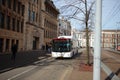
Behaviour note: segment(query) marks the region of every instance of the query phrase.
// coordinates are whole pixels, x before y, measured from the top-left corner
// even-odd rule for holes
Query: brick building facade
[[[55,7],[52,1],[50,0],[0,0],[0,53],[9,52],[11,51],[11,46],[15,43],[17,43],[18,47],[18,51],[25,50],[32,50],[41,49],[42,45],[45,44],[50,41],[53,37],[57,37],[57,32],[58,20],[57,20],[59,12]]]
[[[40,49],[43,43],[43,39],[44,41],[43,36],[44,32],[44,28],[45,27],[41,26],[41,19],[42,21],[41,14],[41,1],[43,0],[26,0],[26,4],[25,15],[25,26],[24,33],[25,31],[24,36],[24,46],[25,50],[33,50]]]
[[[56,38],[58,35],[58,18],[59,12],[57,8],[56,10],[56,8],[52,1],[50,0],[42,0],[42,8],[41,6],[42,10],[42,16],[41,16],[43,20],[42,21],[42,26],[44,26],[44,45],[48,45],[46,44],[50,45],[49,44],[52,39],[52,38]]]
[[[104,48],[117,48],[117,45],[120,45],[120,30],[102,30],[101,35],[101,47]],[[78,38],[80,42],[80,44],[82,47],[86,47],[86,36],[85,38],[86,35],[84,31],[81,31],[78,33],[79,37],[80,38]],[[94,47],[94,37],[95,33],[93,32],[92,31],[89,35],[89,43],[90,47]]]
[[[24,0],[0,0],[0,52],[7,52],[11,51],[11,46],[15,43],[17,43],[18,47],[18,50],[21,50],[23,47],[23,38],[24,32],[23,34],[24,28],[24,16],[25,8],[25,4]]]
[[[101,41],[102,43],[102,47],[105,48],[116,48],[119,43],[120,45],[120,30],[103,30],[102,33],[102,41]]]

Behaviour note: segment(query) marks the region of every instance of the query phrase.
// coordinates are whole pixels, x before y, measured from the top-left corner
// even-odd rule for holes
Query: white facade
[[[74,29],[73,29],[71,34],[74,35],[76,35],[77,40],[78,38],[79,46],[82,47],[86,47],[86,32],[85,31],[81,31]],[[92,31],[90,34],[89,32],[89,43],[90,47],[93,47],[94,45],[94,35]]]
[[[58,31],[59,29],[58,34],[60,36],[70,36],[71,34],[71,25],[69,21],[64,19],[64,18],[60,19],[59,20],[59,27]]]
[[[115,31],[117,30],[102,30],[101,35],[101,47],[106,48],[116,48],[118,44],[119,46],[120,43],[120,30]],[[78,40],[79,42],[79,46],[84,47],[86,47],[86,32],[85,31],[81,31],[74,29],[72,29],[72,33],[71,34],[75,36]],[[94,47],[94,35],[95,33],[94,32],[90,32],[89,35],[89,47]]]

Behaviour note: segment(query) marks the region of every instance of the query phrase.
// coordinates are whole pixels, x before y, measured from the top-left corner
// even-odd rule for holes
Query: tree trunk
[[[87,0],[85,0],[85,8],[86,12],[85,10],[86,14],[85,17],[86,21],[85,19],[86,32],[86,45],[87,57],[87,64],[90,65],[89,50],[89,37],[88,33],[89,35],[88,26],[88,17],[87,4]]]
[[[89,35],[88,27],[86,27],[86,46],[87,58],[87,64],[90,65],[90,61],[89,48],[89,37],[88,33]]]

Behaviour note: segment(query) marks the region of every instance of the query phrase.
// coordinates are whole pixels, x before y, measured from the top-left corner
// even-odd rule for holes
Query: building
[[[58,36],[58,19],[59,13],[58,8],[57,10],[52,0],[40,0],[42,1],[42,5],[41,9],[42,11],[41,16],[42,14],[41,19],[42,17],[42,22],[41,23],[44,28],[44,44],[42,45],[49,45],[50,41],[51,43],[52,38],[54,38]]]
[[[24,36],[24,49],[27,50],[32,50],[41,49],[41,47],[44,41],[44,36],[43,38],[44,34],[44,26],[41,25],[42,18],[41,17],[41,7],[42,3],[40,2],[43,0],[25,0],[26,2],[25,14],[26,18],[25,16],[25,21]]]
[[[25,14],[24,16],[25,10],[25,1],[23,0],[0,0],[0,52],[10,52],[11,50],[11,46],[15,43],[17,43],[18,47],[18,49],[19,51],[23,49],[23,45],[24,39],[23,40],[24,32],[24,24],[25,18],[24,20]]]
[[[102,33],[102,47],[105,48],[116,48],[118,44],[119,46],[120,44],[120,30],[103,30]]]
[[[72,28],[71,32],[71,36],[75,39],[77,40],[77,46],[80,47],[82,42],[84,41],[81,42],[80,36],[81,38],[80,34],[79,30],[78,30],[74,28]]]
[[[102,32],[101,37],[101,47],[104,48],[117,48],[117,45],[120,45],[120,30],[102,30],[101,34]],[[78,39],[79,39],[81,47],[86,47],[86,41],[85,32],[83,31],[79,31],[78,35],[79,35]],[[90,32],[89,35],[89,43],[90,47],[94,47],[94,34],[95,36],[94,32]]]
[[[85,32],[81,31],[79,31],[78,34],[79,45],[82,47],[86,47],[86,41]]]
[[[86,31],[82,30],[83,31],[79,30],[74,30],[74,34],[75,32],[79,42],[79,46],[81,47],[86,47]],[[88,36],[89,34],[89,47],[93,47],[94,45],[94,36],[93,32],[89,32]]]
[[[62,19],[59,19],[59,21],[58,34],[60,36],[64,36],[62,35],[67,36],[71,35],[71,26],[70,21],[67,20],[62,17]]]
[[[42,45],[47,43],[51,41],[51,39],[58,36],[58,16],[59,12],[55,7],[52,1],[50,0],[0,0],[0,52],[3,53],[10,52],[11,50],[11,46],[15,43],[17,43],[18,47],[18,51],[25,50],[32,50],[41,49]]]

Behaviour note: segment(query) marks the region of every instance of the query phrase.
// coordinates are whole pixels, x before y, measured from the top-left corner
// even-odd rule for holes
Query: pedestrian
[[[15,61],[17,51],[18,47],[17,44],[13,44],[11,48],[12,54],[11,59]]]
[[[46,50],[48,53],[48,48],[49,48],[48,44],[46,44]]]
[[[50,46],[48,46],[48,52],[51,53],[52,47]]]
[[[42,50],[45,50],[45,46],[43,44],[42,46]]]

